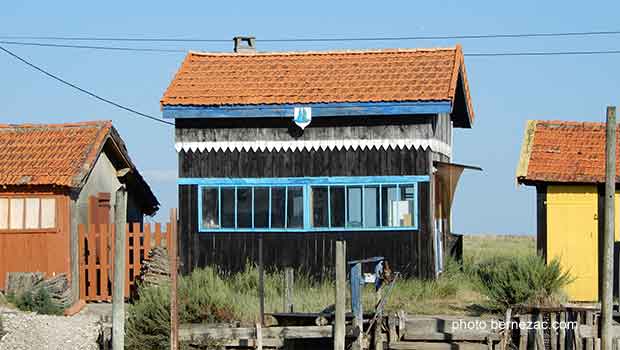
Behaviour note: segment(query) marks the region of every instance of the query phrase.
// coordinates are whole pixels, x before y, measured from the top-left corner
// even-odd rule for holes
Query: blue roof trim
[[[312,107],[312,117],[355,116],[406,115],[449,113],[453,110],[450,101],[438,101],[436,102],[375,102],[339,103],[293,104],[271,105],[240,105],[218,106],[163,106],[163,118],[249,118],[272,117],[293,117],[293,108],[298,107]]]
[[[393,184],[417,182],[429,182],[431,178],[427,175],[404,175],[402,176],[356,176],[346,177],[342,176],[336,177],[293,177],[271,178],[177,178],[177,185],[195,185],[238,186],[272,186],[285,185],[290,186],[311,184],[309,185],[344,185],[346,184],[369,185],[389,183]]]

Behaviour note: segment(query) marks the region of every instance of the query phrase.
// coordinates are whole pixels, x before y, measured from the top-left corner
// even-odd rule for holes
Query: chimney
[[[255,41],[255,37],[251,36],[237,36],[233,38],[234,44],[234,52],[237,53],[255,53],[256,51]]]

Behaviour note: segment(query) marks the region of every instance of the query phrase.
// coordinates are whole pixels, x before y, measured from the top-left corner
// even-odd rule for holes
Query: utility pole
[[[608,106],[606,116],[606,150],[605,173],[604,225],[603,244],[602,298],[601,303],[601,350],[612,350],[613,344],[612,334],[613,292],[613,252],[615,229],[615,194],[616,172],[616,108],[613,106]]]
[[[126,241],[126,190],[124,185],[123,185],[116,191],[114,212],[115,220],[115,235],[113,287],[113,306],[112,321],[113,325],[112,334],[112,345],[114,350],[124,349],[124,338],[125,334],[124,330],[125,320],[124,300],[126,263],[125,259]]]

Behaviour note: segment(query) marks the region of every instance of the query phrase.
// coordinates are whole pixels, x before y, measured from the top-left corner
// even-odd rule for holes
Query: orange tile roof
[[[73,187],[78,187],[88,174],[94,163],[112,126],[111,121],[96,121],[82,123],[38,125],[34,124],[10,125],[0,124],[0,185],[51,185]]]
[[[459,77],[463,80],[469,113],[473,113],[469,96],[462,51],[459,45],[453,48],[423,49],[397,49],[366,51],[337,51],[294,53],[204,53],[190,52],[161,99],[162,106],[186,106],[197,105],[210,106],[233,105],[313,103],[370,102],[454,101]]]
[[[605,124],[592,122],[542,121],[528,121],[522,148],[519,166],[517,172],[517,181],[521,183],[544,182],[595,183],[601,183],[605,181]],[[620,149],[617,142],[617,173],[620,168]],[[620,129],[617,135],[620,139]]]

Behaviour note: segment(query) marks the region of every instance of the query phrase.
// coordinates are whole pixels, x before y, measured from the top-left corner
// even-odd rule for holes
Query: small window
[[[268,228],[269,220],[269,187],[255,187],[254,190],[254,227],[259,228]]]
[[[286,187],[273,187],[271,190],[271,228],[285,228],[285,207]]]
[[[237,190],[237,228],[252,228],[252,189],[248,187],[238,187]]]
[[[51,229],[56,228],[56,202],[54,198],[40,198],[32,197],[24,198],[20,197],[14,198],[6,198],[0,198],[0,230],[28,230]]]
[[[331,227],[344,227],[345,221],[345,191],[344,186],[331,186],[330,189],[331,224]]]
[[[328,187],[313,187],[311,190],[312,196],[311,207],[312,227],[328,227],[328,204]]]
[[[0,198],[0,230],[4,230],[8,229],[8,225],[9,219],[8,217],[9,213],[9,200],[6,198]]]
[[[222,227],[227,228],[235,228],[235,188],[224,187],[220,189],[221,193],[221,222]]]
[[[299,228],[303,227],[303,187],[287,187],[288,194],[287,199],[288,199],[287,208],[287,228]]]
[[[363,226],[362,217],[362,204],[362,186],[348,186],[346,190],[347,190],[347,221],[346,226],[349,228],[359,228]]]
[[[379,227],[380,221],[379,201],[380,199],[379,194],[379,190],[378,186],[370,186],[364,188],[364,227]]]
[[[9,228],[15,230],[24,229],[24,198],[11,198],[10,201],[10,217],[9,215],[10,221]]]
[[[212,187],[206,187],[202,189],[202,228],[219,228],[219,201],[218,188]]]
[[[399,227],[397,214],[398,208],[398,200],[397,187],[394,185],[385,185],[381,186],[382,216],[382,220],[383,226],[392,227]]]

